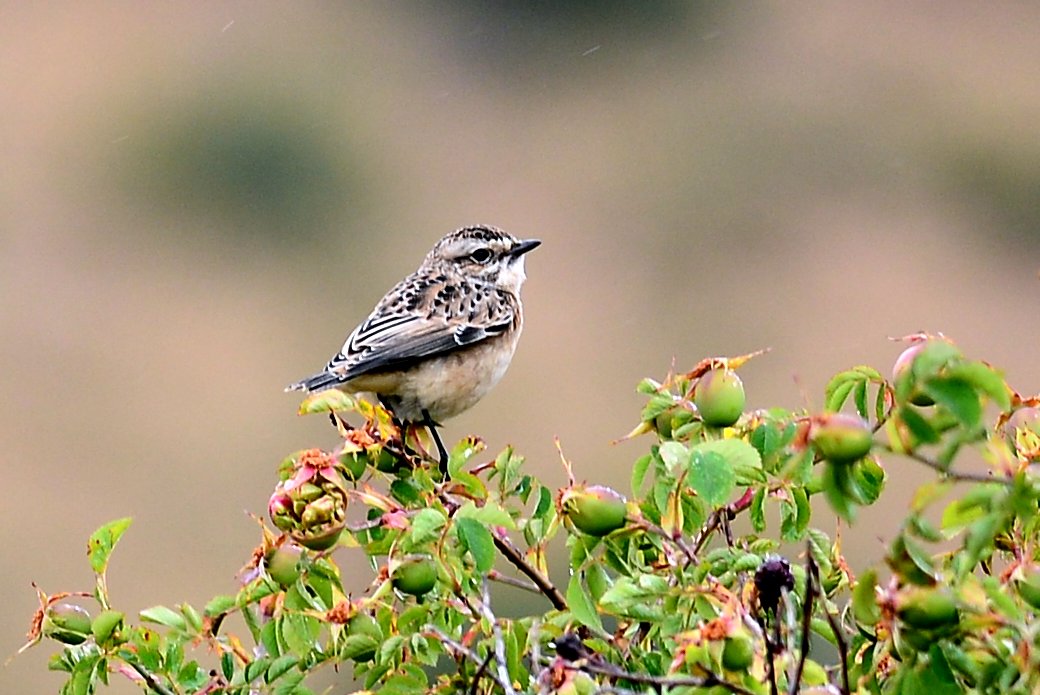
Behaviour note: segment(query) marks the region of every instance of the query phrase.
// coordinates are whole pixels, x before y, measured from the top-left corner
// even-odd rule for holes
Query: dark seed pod
[[[774,613],[777,609],[783,590],[791,591],[794,587],[794,579],[789,562],[783,557],[776,555],[767,555],[757,570],[754,577],[754,583],[758,593],[759,603],[767,612]]]
[[[585,657],[588,653],[586,648],[579,637],[573,633],[567,633],[554,640],[553,644],[558,656],[568,661],[577,661]]]

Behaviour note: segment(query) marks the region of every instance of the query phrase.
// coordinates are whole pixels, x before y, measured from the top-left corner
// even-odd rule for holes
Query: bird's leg
[[[402,447],[402,453],[406,456],[419,453],[410,449],[407,443],[407,435],[406,424],[400,420],[393,408],[389,400],[381,396],[377,396],[380,403],[390,416],[392,423],[400,433],[400,439]]]
[[[422,409],[423,423],[429,430],[438,450],[439,458],[439,468],[445,480],[448,478],[448,454],[436,428],[436,424],[426,409]]]

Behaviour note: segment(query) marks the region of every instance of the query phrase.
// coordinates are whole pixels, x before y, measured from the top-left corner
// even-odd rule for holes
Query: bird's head
[[[542,242],[536,239],[521,240],[497,228],[483,225],[476,225],[461,228],[447,235],[437,242],[426,258],[426,264],[449,268],[467,277],[489,284],[510,292],[517,293],[525,280],[524,255]]]

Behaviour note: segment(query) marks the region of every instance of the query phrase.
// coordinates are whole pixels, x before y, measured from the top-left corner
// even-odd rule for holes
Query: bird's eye
[[[493,254],[491,250],[485,247],[477,249],[470,254],[470,258],[477,263],[481,264],[485,264],[491,260]]]

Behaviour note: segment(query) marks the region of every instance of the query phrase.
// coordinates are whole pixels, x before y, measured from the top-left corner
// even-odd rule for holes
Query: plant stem
[[[492,533],[494,541],[496,546],[506,559],[531,580],[542,594],[546,596],[555,608],[562,611],[567,609],[567,603],[563,594],[543,575],[535,568],[528,563],[521,552],[511,542],[507,536]]]

